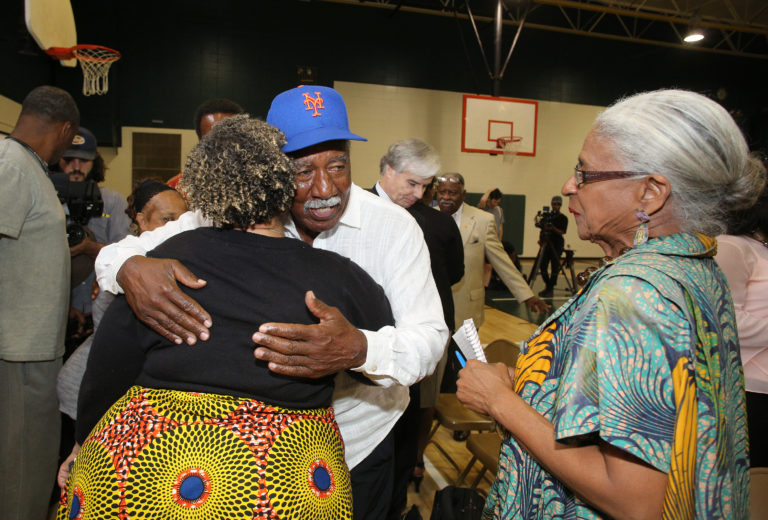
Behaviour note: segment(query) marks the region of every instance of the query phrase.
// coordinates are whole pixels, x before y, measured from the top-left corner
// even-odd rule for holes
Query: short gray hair
[[[441,165],[439,156],[435,149],[427,143],[419,139],[413,138],[409,138],[392,143],[387,152],[380,160],[380,172],[383,176],[387,165],[398,173],[407,171],[423,179],[427,179],[436,176],[440,170]]]
[[[612,143],[617,149],[623,169],[661,174],[669,179],[672,189],[671,202],[682,231],[705,233],[712,236],[726,232],[726,215],[729,210],[750,207],[765,185],[765,169],[755,155],[750,155],[746,141],[734,120],[722,106],[702,95],[689,91],[668,89],[637,94],[619,101],[598,116],[592,130]]]

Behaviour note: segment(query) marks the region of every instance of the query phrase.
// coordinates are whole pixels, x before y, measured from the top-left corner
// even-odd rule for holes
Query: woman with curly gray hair
[[[724,230],[725,209],[752,205],[765,182],[765,169],[750,153],[742,133],[725,109],[698,93],[676,90],[662,90],[633,96],[616,103],[599,116],[585,140],[574,171],[562,187],[582,239],[600,244],[607,256],[605,265],[590,275],[583,289],[544,323],[522,347],[515,369],[470,361],[459,375],[457,397],[469,408],[491,416],[507,430],[500,454],[499,473],[486,501],[484,518],[747,518],[749,485],[744,386],[734,310],[726,279],[713,260],[718,245],[713,235]]]
[[[356,263],[337,255],[282,236],[281,216],[289,209],[295,190],[292,162],[279,150],[286,140],[275,127],[241,114],[218,123],[190,153],[180,182],[190,204],[214,224],[177,235],[152,252],[151,256],[179,259],[207,281],[206,287],[195,292],[195,298],[210,311],[214,323],[209,340],[194,347],[175,344],[152,332],[135,318],[124,298],[118,298],[108,311],[95,338],[80,395],[76,436],[82,446],[62,497],[59,518],[73,518],[85,510],[100,518],[116,516],[120,510],[129,517],[188,518],[352,518],[351,489],[340,434],[330,405],[334,378],[302,379],[277,375],[253,356],[252,332],[263,322],[313,323],[315,319],[302,303],[307,298],[319,298],[336,306],[357,326],[374,331],[394,321],[383,291]]]

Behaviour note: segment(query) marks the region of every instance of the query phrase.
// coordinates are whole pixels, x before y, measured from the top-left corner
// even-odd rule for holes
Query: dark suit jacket
[[[464,258],[462,238],[457,225],[451,216],[442,213],[419,202],[406,209],[414,218],[422,230],[430,254],[432,274],[442,303],[445,321],[450,331],[455,330],[454,307],[451,286],[461,280],[464,274]],[[375,186],[368,191],[378,195]]]

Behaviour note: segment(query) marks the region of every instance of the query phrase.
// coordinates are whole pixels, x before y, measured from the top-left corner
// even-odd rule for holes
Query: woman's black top
[[[191,346],[173,344],[150,329],[136,318],[123,296],[116,298],[105,314],[94,340],[79,396],[76,440],[82,443],[92,428],[115,401],[132,385],[219,394],[258,399],[270,404],[291,408],[316,408],[330,405],[333,389],[333,375],[315,379],[289,377],[270,372],[264,362],[255,359],[251,337],[264,322],[312,324],[319,322],[305,306],[305,292],[311,289],[321,301],[338,308],[351,324],[360,329],[375,330],[394,323],[390,307],[382,288],[357,264],[335,253],[317,249],[296,239],[271,237],[235,230],[201,228],[174,236],[147,256],[177,259],[208,285],[198,290],[182,288],[212,316],[211,338]]]

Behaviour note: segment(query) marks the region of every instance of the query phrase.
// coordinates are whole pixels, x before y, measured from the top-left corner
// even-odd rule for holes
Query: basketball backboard
[[[25,0],[25,20],[28,31],[43,51],[47,50],[52,47],[72,47],[77,45],[77,34],[71,0]],[[62,65],[74,68],[77,64],[76,58],[66,60],[60,60]]]
[[[536,156],[536,142],[538,103],[535,101],[486,96],[463,95],[462,151],[493,154],[500,154],[504,151],[497,147],[498,138],[506,138],[521,137],[518,148],[517,155],[530,156]]]

